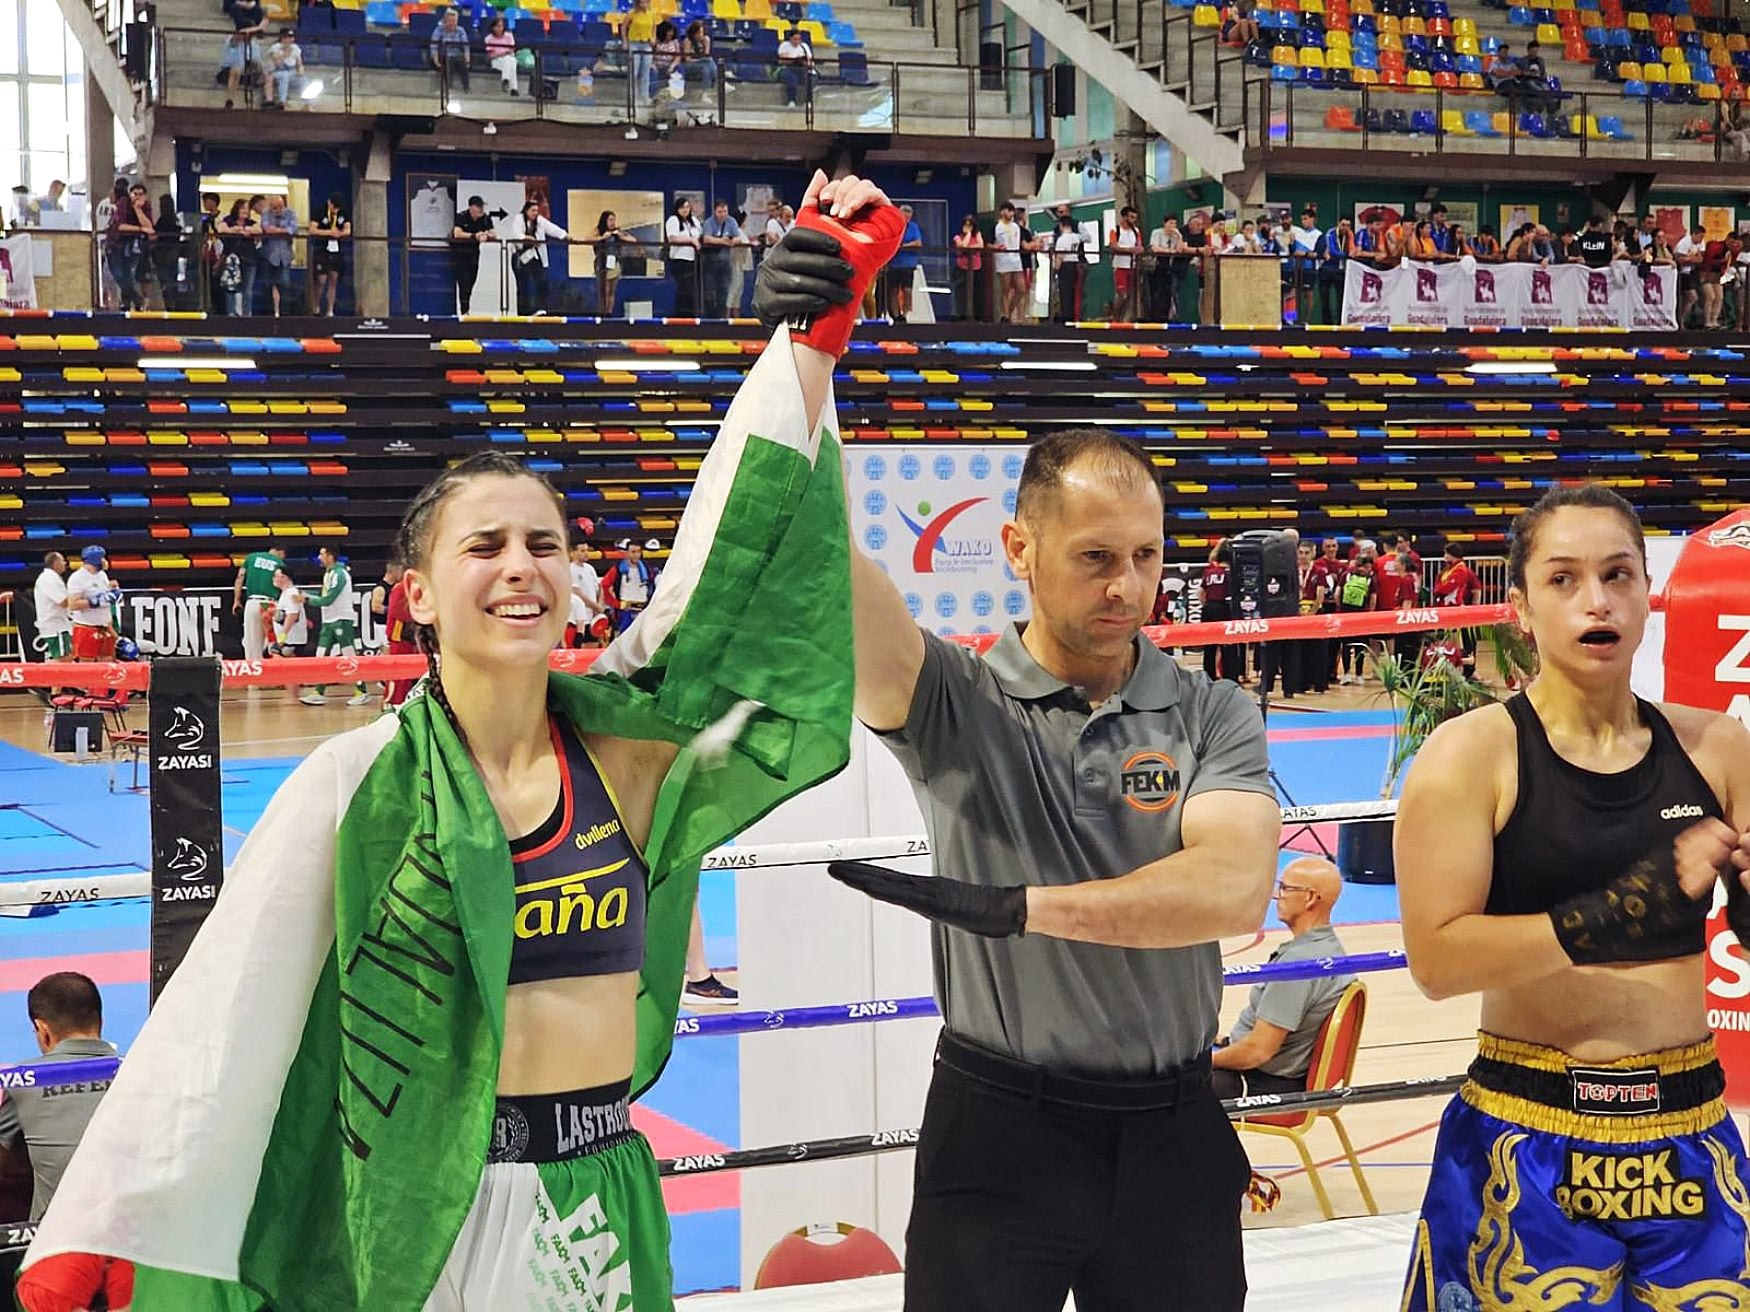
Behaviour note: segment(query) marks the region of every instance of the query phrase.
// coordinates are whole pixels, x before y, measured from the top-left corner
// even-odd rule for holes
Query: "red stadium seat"
[[[828,1225],[815,1224],[787,1233],[767,1253],[760,1264],[753,1286],[756,1290],[824,1283],[902,1272],[903,1268],[893,1250],[872,1230],[842,1222]]]

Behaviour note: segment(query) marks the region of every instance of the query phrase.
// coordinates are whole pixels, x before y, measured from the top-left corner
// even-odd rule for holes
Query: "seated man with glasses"
[[[1265,982],[1253,986],[1248,1002],[1227,1038],[1219,1041],[1212,1055],[1214,1092],[1224,1100],[1248,1095],[1303,1091],[1306,1085],[1310,1056],[1319,1029],[1354,976],[1342,973],[1308,980]],[[1344,956],[1344,949],[1330,923],[1331,914],[1343,885],[1338,869],[1327,860],[1311,857],[1294,860],[1282,871],[1274,891],[1277,913],[1292,935],[1268,958],[1272,963]]]

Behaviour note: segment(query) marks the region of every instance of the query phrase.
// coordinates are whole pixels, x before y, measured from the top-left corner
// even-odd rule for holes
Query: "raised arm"
[[[896,246],[904,228],[897,212],[874,184],[851,176],[831,181],[817,171],[798,213],[798,222],[762,263],[756,287],[755,312],[768,323],[802,319],[809,325],[791,338],[810,424],[816,424],[829,394],[833,371],[854,322],[862,293]],[[875,731],[897,729],[905,723],[923,660],[923,638],[891,579],[852,542],[852,593],[857,681],[856,716]],[[881,241],[865,240],[876,215],[882,219]]]

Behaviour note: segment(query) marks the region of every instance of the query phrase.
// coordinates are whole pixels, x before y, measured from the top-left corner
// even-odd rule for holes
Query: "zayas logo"
[[[1161,752],[1150,750],[1136,753],[1125,762],[1120,773],[1121,796],[1126,804],[1141,812],[1156,813],[1169,810],[1177,799],[1180,789],[1180,774],[1173,759]]]
[[[202,878],[208,869],[209,861],[206,852],[187,837],[177,837],[176,848],[166,863],[166,869],[183,880],[191,882]]]
[[[186,708],[178,706],[173,709],[172,723],[162,736],[181,751],[192,751],[203,744],[206,734],[206,727],[203,721]]]

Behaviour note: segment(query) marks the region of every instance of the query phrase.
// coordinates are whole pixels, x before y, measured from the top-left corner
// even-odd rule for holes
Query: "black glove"
[[[1693,899],[1684,890],[1676,872],[1675,849],[1667,843],[1601,888],[1572,896],[1553,907],[1549,912],[1558,940],[1571,960],[1580,965],[1662,960],[1705,951],[1705,924],[1712,907],[1711,898]]]
[[[840,256],[840,241],[830,234],[797,225],[768,253],[759,267],[753,301],[754,314],[768,327],[817,315],[834,306],[847,304],[853,298],[850,284],[855,272],[851,263]]]
[[[860,861],[829,862],[827,871],[836,879],[874,898],[918,913],[934,921],[987,937],[999,938],[1024,935],[1027,917],[1026,886],[978,887],[943,877],[910,875]]]

